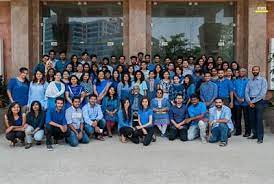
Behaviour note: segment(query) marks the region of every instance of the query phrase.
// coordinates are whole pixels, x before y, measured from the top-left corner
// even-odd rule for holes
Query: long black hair
[[[186,82],[183,83],[186,90],[193,82],[193,79],[191,75],[190,76],[189,74],[184,77],[187,78],[185,77],[189,78],[189,84],[184,83]]]
[[[9,125],[11,126],[15,125],[15,120],[13,115],[12,108],[16,106],[17,105],[19,106],[20,110],[18,114],[19,118],[20,117],[22,116],[21,107],[19,103],[18,102],[15,102],[11,103],[8,109],[7,113],[7,117]]]
[[[42,106],[40,102],[38,101],[33,101],[31,104],[30,108],[30,112],[29,112],[33,117],[35,114],[35,113],[33,109],[33,107],[36,103],[39,107],[39,115],[42,111]]]
[[[113,88],[115,93],[114,92],[113,99],[117,99],[117,90],[115,90],[115,89],[112,85],[108,90],[106,95],[108,98],[109,101],[111,99],[110,94],[110,89]]]
[[[131,77],[129,73],[124,73],[123,75],[122,73],[121,81],[125,87],[125,83],[124,76],[127,75],[129,79],[128,80],[128,86],[131,87]]]
[[[123,116],[123,120],[125,121],[126,120],[131,120],[131,115],[132,111],[131,113],[131,107],[130,100],[127,98],[125,98],[125,99],[121,101],[121,108]],[[124,103],[125,105],[126,101],[130,102],[129,103],[128,114],[128,116],[126,115]]]

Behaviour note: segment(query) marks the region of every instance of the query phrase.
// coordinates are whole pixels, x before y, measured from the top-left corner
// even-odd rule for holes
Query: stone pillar
[[[129,9],[129,56],[134,55],[138,55],[136,54],[140,51],[145,53],[146,51],[146,4],[146,0],[130,0],[128,1]]]
[[[25,67],[29,68],[30,67],[29,63],[30,59],[30,44],[29,44],[31,28],[30,30],[29,11],[30,0],[11,0],[11,50],[12,54],[11,63],[11,71],[12,72],[8,73],[8,78],[14,76],[16,76],[20,67]]]
[[[267,24],[266,23],[266,14],[264,13],[259,13],[261,14],[255,13],[255,12],[258,0],[249,0],[248,7],[248,64],[249,74],[251,74],[251,68],[256,65],[260,66],[261,68],[261,74],[265,77],[267,73],[267,63],[266,46],[266,42],[267,38],[266,29]],[[265,2],[265,0],[261,0],[261,2]]]
[[[236,23],[236,37],[235,41],[236,47],[235,49],[236,53],[236,61],[243,67],[247,68],[248,64],[247,57],[248,59],[248,54],[247,41],[248,37],[246,33],[247,33],[248,29],[248,2],[245,0],[239,0],[237,1],[237,5],[236,12],[237,10]]]

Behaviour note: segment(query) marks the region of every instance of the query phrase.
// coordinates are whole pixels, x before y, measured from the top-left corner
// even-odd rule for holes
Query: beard
[[[216,105],[216,108],[222,108],[222,105]]]
[[[253,72],[251,73],[255,76],[258,76],[260,74],[257,72]]]

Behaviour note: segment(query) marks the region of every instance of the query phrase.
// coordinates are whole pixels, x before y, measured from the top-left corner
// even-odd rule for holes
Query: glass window
[[[45,5],[41,4],[42,8],[43,28],[42,27],[43,37],[43,53],[48,53],[50,49],[54,49],[57,51],[66,50],[68,55],[76,54],[80,56],[83,51],[87,51],[91,54],[93,53],[97,54],[99,58],[108,57],[113,54],[116,55],[122,55],[123,29],[122,25],[123,17],[123,11],[122,6],[114,2],[93,3],[89,2],[85,4],[78,5],[78,2],[49,2]]]
[[[216,56],[221,55],[228,60],[234,60],[234,38],[235,6],[231,3],[201,3],[203,2],[196,3],[192,3],[160,3],[152,5],[152,54],[162,54],[162,56],[169,55],[167,56],[175,57],[179,55],[186,56],[191,54],[197,56],[204,54]]]

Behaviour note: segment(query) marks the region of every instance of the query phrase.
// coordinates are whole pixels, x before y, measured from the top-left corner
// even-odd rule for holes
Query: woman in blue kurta
[[[167,127],[168,126],[170,122],[169,117],[169,113],[168,115],[170,105],[169,100],[163,97],[163,91],[162,89],[158,89],[157,91],[156,98],[152,99],[151,103],[151,107],[153,111],[153,124],[156,125],[161,132],[161,136],[165,136]]]
[[[66,100],[66,104],[65,109],[69,108],[72,104],[72,101],[73,97],[80,97],[80,101],[81,105],[79,106],[82,106],[82,103],[84,99],[84,87],[79,84],[79,81],[77,76],[76,75],[72,75],[70,78],[70,82],[66,87],[65,96]]]
[[[132,124],[132,120],[133,120],[131,107],[130,100],[128,99],[126,99],[121,102],[121,108],[118,112],[118,129],[119,133],[121,136],[121,141],[122,143],[126,143],[128,138],[129,140],[133,141],[131,142],[138,144],[139,142],[139,138],[137,134],[136,135],[136,131],[133,127]]]
[[[171,83],[170,76],[168,71],[165,71],[163,74],[163,78],[164,79],[160,80],[158,87],[159,88],[163,90],[163,97],[167,99],[169,99],[169,89],[171,85]]]
[[[144,96],[147,96],[147,89],[148,89],[145,79],[144,75],[142,71],[139,70],[135,72],[134,82],[132,83],[132,87],[135,87],[133,86],[138,85],[140,89],[140,94]]]
[[[127,98],[129,99],[131,94],[132,85],[131,84],[130,75],[128,73],[124,73],[126,74],[123,74],[121,82],[120,81],[117,87],[117,92],[119,100],[121,101]]]
[[[147,95],[150,100],[156,97],[156,91],[160,80],[154,78],[157,76],[155,75],[154,71],[150,71],[149,73],[149,77],[146,81],[148,89],[147,91]]]
[[[120,77],[118,71],[116,70],[114,70],[112,76],[111,83],[111,87],[114,87],[115,89],[115,91],[117,91],[117,87],[120,81]]]
[[[48,109],[49,109],[55,108],[55,99],[58,97],[63,97],[64,99],[65,86],[61,81],[61,72],[57,71],[54,77],[55,79],[54,81],[50,82],[46,90],[46,94],[45,95],[47,99],[48,103]]]
[[[93,87],[94,91],[94,94],[97,95],[98,99],[97,99],[99,104],[101,104],[102,99],[106,96],[104,95],[106,95],[111,83],[109,81],[105,80],[105,75],[103,71],[99,71],[98,74],[97,78]]]
[[[193,84],[192,76],[190,75],[186,75],[184,79],[184,83],[185,95],[184,103],[188,105],[190,102],[190,96],[195,93],[196,88],[194,82]]]
[[[30,108],[31,103],[34,101],[38,101],[41,103],[42,107],[44,110],[47,109],[47,101],[45,95],[45,94],[48,84],[45,80],[44,74],[41,71],[37,70],[34,75],[33,81],[30,84],[28,98],[28,107]]]
[[[114,127],[117,121],[117,112],[119,108],[119,101],[117,97],[116,92],[114,87],[110,87],[107,94],[103,99],[102,106],[102,110],[104,114],[104,119],[105,119],[107,124],[106,125],[109,137],[112,137],[112,130]]]
[[[6,139],[10,141],[13,145],[14,147],[17,142],[17,138],[18,139],[23,143],[24,143],[25,135],[25,129],[24,127],[26,123],[26,117],[25,113],[22,113],[20,105],[18,102],[14,102],[10,104],[8,111],[4,118],[5,125],[7,129],[6,128],[5,134],[6,132]]]
[[[143,139],[143,145],[146,146],[147,146],[152,142],[154,133],[154,128],[152,123],[153,117],[153,112],[151,108],[149,108],[149,99],[146,97],[144,97],[141,102],[141,104],[142,108],[138,111],[138,123],[139,125],[135,127],[138,131],[138,135],[142,137]]]
[[[173,78],[173,82],[170,87],[169,90],[169,99],[172,105],[175,105],[175,99],[177,95],[178,94],[182,94],[184,97],[184,87],[182,83],[181,84],[180,79],[176,74]]]
[[[80,80],[81,81],[80,85],[83,86],[84,90],[84,99],[82,105],[83,103],[83,106],[87,103],[89,102],[89,97],[92,93],[93,95],[93,88],[92,79],[90,79],[90,74],[88,72],[84,72]]]
[[[10,79],[8,83],[7,89],[7,93],[10,101],[13,102],[18,102],[23,108],[23,112],[27,111],[26,110],[26,108],[25,108],[28,102],[28,95],[29,87],[29,83],[26,77],[28,73],[28,69],[23,67],[19,69],[19,76],[15,78]]]

